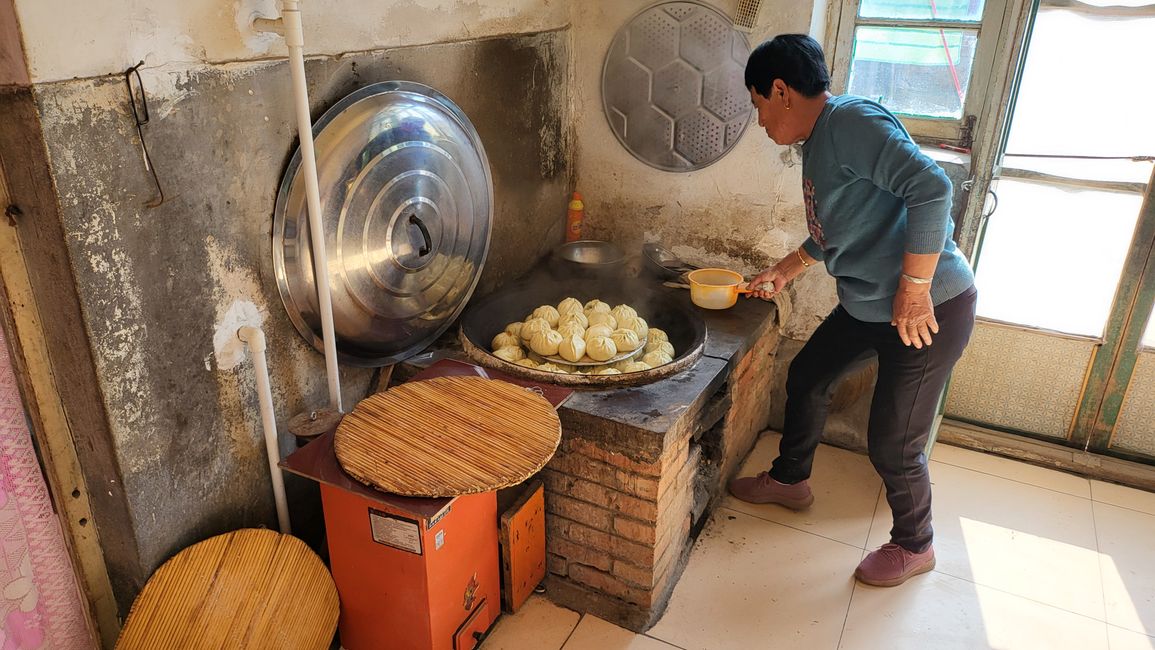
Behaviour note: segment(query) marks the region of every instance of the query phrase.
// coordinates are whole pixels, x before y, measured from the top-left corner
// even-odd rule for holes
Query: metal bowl
[[[665,280],[679,280],[688,272],[700,268],[685,262],[670,251],[655,243],[646,243],[642,248],[643,256],[647,263],[645,268],[659,278]]]
[[[567,243],[556,249],[553,255],[555,269],[565,276],[596,276],[601,277],[623,273],[626,257],[624,253],[619,247],[609,242],[592,240],[580,240]]]

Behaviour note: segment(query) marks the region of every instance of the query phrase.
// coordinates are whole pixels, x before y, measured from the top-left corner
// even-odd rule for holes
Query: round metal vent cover
[[[342,363],[358,366],[379,366],[398,362],[419,351],[439,336],[461,312],[477,284],[488,250],[492,218],[493,190],[489,166],[480,139],[465,114],[447,97],[424,85],[400,80],[370,85],[342,99],[313,126],[337,350]],[[318,350],[323,350],[305,195],[298,149],[287,169],[279,191],[273,225],[273,261],[281,298],[297,331]]]
[[[750,51],[749,43],[725,14],[702,2],[661,2],[638,13],[618,32],[608,52],[603,69],[602,92],[605,113],[618,140],[638,159],[661,170],[679,172],[700,169],[717,161],[735,145],[749,123],[752,110],[743,70]]]

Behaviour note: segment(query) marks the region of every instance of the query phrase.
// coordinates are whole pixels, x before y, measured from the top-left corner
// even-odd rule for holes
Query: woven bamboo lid
[[[346,472],[359,481],[391,493],[408,496],[446,497],[487,491],[520,483],[543,467],[559,445],[561,428],[555,408],[541,395],[510,383],[476,377],[454,376],[406,383],[365,399],[344,417],[335,434],[335,454]]]
[[[154,650],[272,648],[283,650],[325,650],[332,644],[339,613],[338,595],[333,580],[323,563],[300,539],[269,530],[245,529],[212,537],[185,549],[158,568],[136,599],[116,645],[117,650]]]

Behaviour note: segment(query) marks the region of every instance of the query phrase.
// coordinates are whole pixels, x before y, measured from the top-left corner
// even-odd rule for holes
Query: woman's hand
[[[934,314],[934,308],[930,293],[930,284],[914,284],[901,279],[893,306],[892,326],[896,327],[903,344],[921,349],[923,345],[930,346],[932,342],[932,334],[939,333],[939,326]]]
[[[751,290],[747,297],[753,296],[765,300],[769,300],[784,288],[792,278],[779,268],[782,262],[764,270],[748,282],[748,286]]]
[[[746,284],[752,291],[746,294],[747,298],[752,296],[764,300],[772,298],[803,271],[813,266],[819,262],[805,252],[801,247],[784,257],[771,267],[761,272]]]
[[[764,270],[752,279],[747,285],[752,291],[747,296],[752,296],[766,300],[770,300],[778,293],[792,280],[808,267],[813,265],[817,262],[802,250],[799,249],[785,257],[773,266]]]

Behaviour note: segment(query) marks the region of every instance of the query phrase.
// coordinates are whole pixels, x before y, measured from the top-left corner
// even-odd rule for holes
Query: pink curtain
[[[0,650],[66,650],[96,648],[96,643],[85,616],[77,580],[33,445],[24,409],[17,387],[4,332],[0,328]]]

